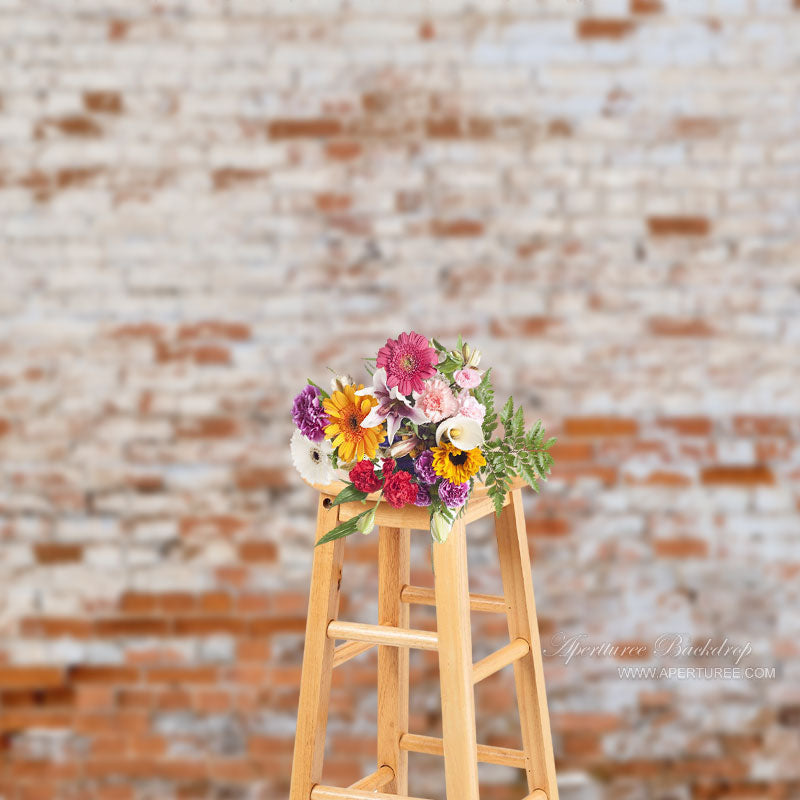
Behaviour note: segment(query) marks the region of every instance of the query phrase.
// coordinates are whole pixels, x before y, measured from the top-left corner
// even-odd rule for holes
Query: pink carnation
[[[417,399],[415,407],[421,409],[430,422],[438,422],[452,416],[457,412],[458,404],[449,384],[441,378],[436,377],[426,381],[422,391]]]
[[[455,383],[460,387],[466,389],[471,389],[477,387],[481,381],[482,373],[476,369],[470,368],[465,368],[455,372],[454,377]]]
[[[459,395],[457,400],[458,404],[458,412],[463,416],[477,421],[481,424],[485,418],[486,410],[484,405],[478,402],[478,400],[467,392],[464,392]]]

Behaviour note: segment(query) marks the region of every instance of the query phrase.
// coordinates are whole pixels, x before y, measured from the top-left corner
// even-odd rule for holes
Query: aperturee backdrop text
[[[297,428],[291,439],[292,460],[300,475],[310,483],[324,485],[340,479],[348,484],[334,499],[334,504],[364,500],[373,492],[397,509],[409,504],[430,508],[430,530],[435,541],[445,542],[455,520],[464,510],[477,477],[484,482],[498,514],[513,477],[520,476],[538,492],[537,479],[544,479],[553,463],[549,450],[556,439],[545,440],[541,421],[526,432],[521,408],[515,408],[511,397],[497,416],[489,370],[479,371],[480,353],[459,339],[457,348],[452,350],[413,331],[388,340],[374,358],[365,359],[366,371],[372,375],[372,386],[357,385],[348,377],[334,379],[329,393],[310,380],[294,401],[291,415]],[[367,534],[374,528],[375,506],[334,528],[319,540],[319,544],[357,532]],[[497,435],[498,422],[502,425],[503,435]]]

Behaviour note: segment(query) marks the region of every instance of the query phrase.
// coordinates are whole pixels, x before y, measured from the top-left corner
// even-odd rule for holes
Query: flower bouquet
[[[300,475],[311,484],[328,484],[339,477],[348,484],[335,497],[333,504],[365,500],[370,493],[379,492],[381,498],[397,509],[410,504],[430,508],[430,529],[434,541],[445,542],[456,519],[464,512],[477,477],[483,481],[498,515],[514,477],[519,476],[538,492],[537,482],[548,474],[553,461],[549,451],[556,439],[545,440],[541,421],[526,432],[522,408],[515,408],[511,397],[499,413],[495,412],[491,370],[479,371],[480,352],[462,341],[452,350],[413,331],[388,340],[374,358],[364,360],[373,385],[356,384],[348,377],[335,377],[329,393],[310,380],[294,400],[292,415],[296,428],[291,440],[292,460]],[[357,532],[368,534],[374,528],[375,506],[325,533],[317,545]],[[498,423],[502,425],[503,435],[497,435]]]

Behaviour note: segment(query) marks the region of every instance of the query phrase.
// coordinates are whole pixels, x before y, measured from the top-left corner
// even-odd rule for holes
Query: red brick
[[[88,111],[97,112],[118,114],[123,111],[123,105],[122,98],[119,92],[111,91],[90,91],[84,93],[83,98],[84,106]]]
[[[274,562],[277,558],[277,545],[273,542],[262,540],[249,540],[240,544],[239,549],[239,556],[244,562],[248,563],[254,561]]]
[[[638,422],[633,419],[618,417],[606,417],[595,416],[591,417],[567,417],[564,422],[564,429],[567,435],[577,437],[601,437],[624,436],[635,436],[638,432]]]
[[[734,430],[737,435],[746,436],[791,437],[791,420],[785,417],[746,415],[734,416]]]
[[[334,160],[345,161],[353,160],[362,154],[362,146],[358,142],[350,141],[335,141],[329,142],[326,146],[326,153],[328,157]]]
[[[0,665],[0,688],[18,688],[22,687],[41,688],[60,686],[65,682],[63,670],[59,667],[41,666],[21,666]]]
[[[634,14],[653,14],[663,12],[663,4],[661,0],[630,0],[630,11]]]
[[[226,438],[234,436],[238,433],[239,427],[237,420],[225,417],[203,417],[178,427],[177,433],[179,437],[188,438]]]
[[[570,532],[570,525],[568,520],[564,518],[546,516],[544,517],[526,517],[526,528],[528,536],[535,536],[556,537],[565,535]]]
[[[686,216],[665,217],[649,217],[647,222],[650,233],[655,236],[705,236],[709,234],[711,226],[709,221],[706,217]]]
[[[99,168],[72,167],[57,170],[55,174],[55,184],[58,189],[65,189],[84,185],[103,172],[103,170]]]
[[[633,22],[627,19],[607,18],[585,18],[578,21],[577,26],[577,33],[579,38],[584,39],[620,39],[631,34],[635,27]]]
[[[84,618],[64,617],[26,617],[21,622],[21,631],[24,636],[38,636],[50,638],[66,637],[79,638],[86,638],[90,636],[92,631],[92,624],[90,620]]]
[[[237,487],[241,490],[246,491],[262,489],[268,489],[285,488],[288,484],[288,480],[286,470],[275,467],[267,467],[251,466],[249,467],[243,467],[237,470],[235,479]]]
[[[117,41],[124,39],[127,35],[130,26],[130,22],[119,19],[111,19],[108,24],[108,40]]]
[[[268,175],[264,170],[236,168],[221,168],[213,171],[211,177],[213,188],[217,191],[222,191],[237,187],[243,184],[251,183]]]
[[[594,456],[595,445],[589,442],[581,441],[570,441],[559,438],[549,451],[556,462],[562,462],[566,461],[570,462],[591,461]]]
[[[750,486],[774,483],[774,475],[768,467],[763,465],[719,465],[703,469],[701,473],[702,482],[707,485],[719,485]]]
[[[118,618],[97,619],[94,624],[95,633],[99,636],[115,637],[136,636],[164,636],[170,632],[170,626],[168,621],[162,618],[153,618],[122,617]]]
[[[662,418],[657,421],[659,426],[668,428],[677,434],[683,436],[691,436],[708,437],[712,432],[712,421],[706,417],[676,417]]]
[[[179,618],[174,621],[174,628],[176,636],[204,636],[218,634],[240,634],[246,629],[246,621],[239,618],[227,616],[219,617],[199,616],[194,617]]]
[[[425,41],[429,41],[434,39],[436,34],[435,28],[433,24],[430,20],[424,20],[419,27],[419,38]]]
[[[719,120],[709,117],[687,116],[683,116],[675,119],[672,127],[672,131],[675,136],[687,138],[701,139],[718,136],[720,134],[722,126]]]
[[[608,712],[562,712],[553,715],[554,729],[562,733],[571,732],[585,732],[606,733],[618,730],[626,727],[623,718],[616,714]]]
[[[198,711],[204,713],[217,713],[229,711],[232,706],[232,699],[230,693],[227,691],[216,689],[210,689],[210,690],[198,692],[194,698],[193,703],[193,707]]]
[[[218,320],[207,320],[183,325],[178,329],[178,339],[182,340],[193,339],[223,339],[235,341],[247,341],[253,336],[249,326],[241,322]]]
[[[198,535],[219,536],[229,537],[237,533],[246,527],[246,522],[242,518],[232,515],[212,515],[214,516],[190,517],[184,517],[180,519],[179,531],[182,536]]]
[[[273,139],[314,138],[320,138],[336,136],[341,132],[341,125],[338,120],[331,118],[299,118],[297,119],[278,119],[271,122],[268,129],[269,137]]]
[[[324,213],[334,213],[347,211],[350,207],[352,203],[352,198],[348,195],[327,192],[319,194],[315,197],[315,204],[317,209]]]
[[[255,618],[251,620],[248,627],[249,635],[254,636],[266,636],[278,633],[291,632],[304,632],[306,622],[305,618],[268,618]]]
[[[660,557],[677,558],[705,558],[708,554],[708,545],[706,541],[699,539],[688,537],[677,537],[669,539],[658,539],[654,540],[653,545],[655,553]]]
[[[200,611],[211,614],[222,614],[229,613],[233,608],[233,601],[231,595],[226,592],[206,592],[200,596],[199,601]]]
[[[494,337],[505,338],[534,337],[544,335],[555,321],[550,317],[535,315],[520,317],[507,317],[493,318],[490,322],[490,332]]]
[[[715,332],[705,320],[694,318],[655,317],[650,319],[649,324],[650,332],[655,335],[664,336],[691,337],[706,337],[711,335]]]
[[[444,237],[471,237],[480,236],[484,233],[484,228],[482,223],[476,220],[464,219],[455,219],[450,221],[440,220],[434,221],[431,226],[433,235]]]
[[[187,592],[167,592],[157,595],[158,607],[168,614],[180,614],[194,611],[197,607],[197,599],[195,595]]]
[[[627,483],[634,485],[645,485],[660,486],[678,488],[691,485],[692,481],[690,477],[682,473],[668,470],[654,470],[643,477],[630,475],[626,476]]]
[[[573,131],[572,125],[567,120],[560,118],[549,121],[547,128],[548,135],[555,137],[568,137],[572,135]]]
[[[132,683],[138,681],[139,675],[139,670],[133,666],[80,664],[73,666],[69,669],[69,677],[71,682],[116,683]]]
[[[614,466],[596,465],[568,464],[557,464],[553,470],[553,477],[564,480],[568,483],[575,483],[582,480],[587,479],[598,481],[606,486],[612,486],[617,482],[618,476],[617,470]]]
[[[51,542],[43,542],[34,545],[34,551],[36,559],[40,564],[55,564],[81,561],[83,553],[82,545]]]
[[[10,432],[11,428],[11,423],[7,420],[0,417],[0,437],[4,436]]]
[[[154,611],[158,606],[157,595],[138,592],[126,592],[121,597],[119,603],[120,610],[126,613],[139,614],[143,614]]]
[[[151,323],[144,322],[122,325],[115,328],[109,334],[114,338],[134,338],[157,339],[161,338],[164,334],[164,330],[161,326]]]
[[[53,124],[63,133],[69,136],[80,137],[98,137],[102,135],[102,128],[97,122],[88,117],[77,115],[72,115],[53,120]]]
[[[146,672],[145,678],[148,683],[173,683],[177,684],[196,683],[216,683],[218,675],[217,669],[213,667],[151,667]]]

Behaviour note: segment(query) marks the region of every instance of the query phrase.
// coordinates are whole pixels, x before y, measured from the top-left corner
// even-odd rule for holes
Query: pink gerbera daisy
[[[435,374],[438,361],[437,353],[429,344],[426,338],[412,331],[408,333],[401,333],[396,340],[389,339],[378,352],[376,366],[386,368],[388,388],[397,387],[401,394],[408,395],[413,391],[422,391],[424,380]]]

